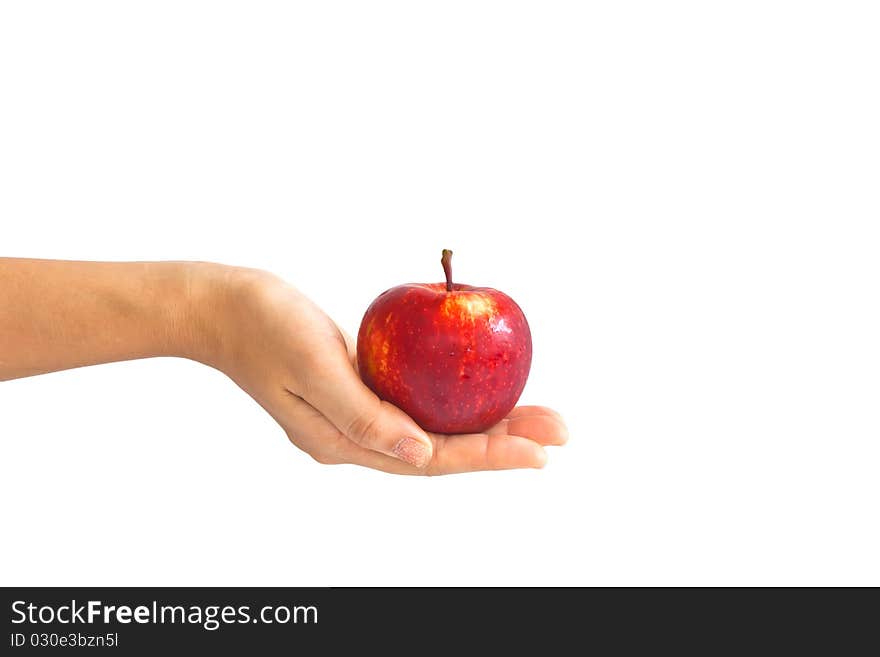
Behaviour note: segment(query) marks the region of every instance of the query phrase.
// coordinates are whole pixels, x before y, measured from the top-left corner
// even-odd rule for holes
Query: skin
[[[402,411],[375,396],[358,378],[353,341],[328,316],[296,289],[268,272],[208,263],[166,262],[118,263],[80,262],[0,258],[0,381],[100,363],[163,356],[187,358],[221,370],[253,398],[278,422],[292,442],[322,464],[350,463],[398,474],[431,475],[487,470],[542,467],[546,461],[544,446],[564,444],[568,432],[558,413],[540,406],[515,407],[502,421],[483,433],[447,436],[425,432]]]

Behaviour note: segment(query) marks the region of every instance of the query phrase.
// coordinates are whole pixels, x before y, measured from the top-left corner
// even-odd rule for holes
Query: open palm
[[[542,406],[522,406],[514,409],[505,419],[482,434],[444,435],[424,432],[406,413],[377,397],[357,376],[354,342],[324,312],[292,286],[265,272],[253,272],[245,276],[234,305],[237,330],[226,334],[232,342],[224,362],[216,364],[253,397],[278,421],[292,442],[322,464],[352,463],[392,473],[432,475],[517,468],[541,468],[546,461],[545,446],[562,444],[568,439],[565,424],[556,412]]]

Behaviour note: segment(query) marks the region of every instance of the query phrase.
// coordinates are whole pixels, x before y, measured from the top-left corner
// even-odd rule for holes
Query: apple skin
[[[479,433],[497,424],[513,409],[523,390],[529,373],[532,355],[531,333],[524,313],[510,297],[495,289],[452,284],[449,292],[446,284],[408,284],[392,288],[376,298],[366,311],[358,333],[357,360],[361,378],[378,396],[402,409],[425,430],[445,434]]]

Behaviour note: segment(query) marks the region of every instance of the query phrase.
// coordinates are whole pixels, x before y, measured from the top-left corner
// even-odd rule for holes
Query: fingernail
[[[393,454],[398,458],[418,468],[423,468],[428,462],[430,458],[430,448],[421,441],[416,439],[407,437],[399,441],[393,450]]]

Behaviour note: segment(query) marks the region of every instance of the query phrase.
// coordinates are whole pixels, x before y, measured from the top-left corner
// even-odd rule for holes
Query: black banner
[[[646,647],[713,650],[722,647],[756,650],[786,650],[803,642],[841,652],[847,644],[858,645],[871,627],[877,610],[876,590],[808,589],[491,589],[147,588],[0,588],[3,621],[2,654],[94,650],[112,654],[221,650],[247,655],[255,650],[311,648],[335,655],[354,646],[398,652],[405,647],[416,651],[421,644],[458,651],[475,646],[529,648],[558,651],[599,644],[625,652]]]

